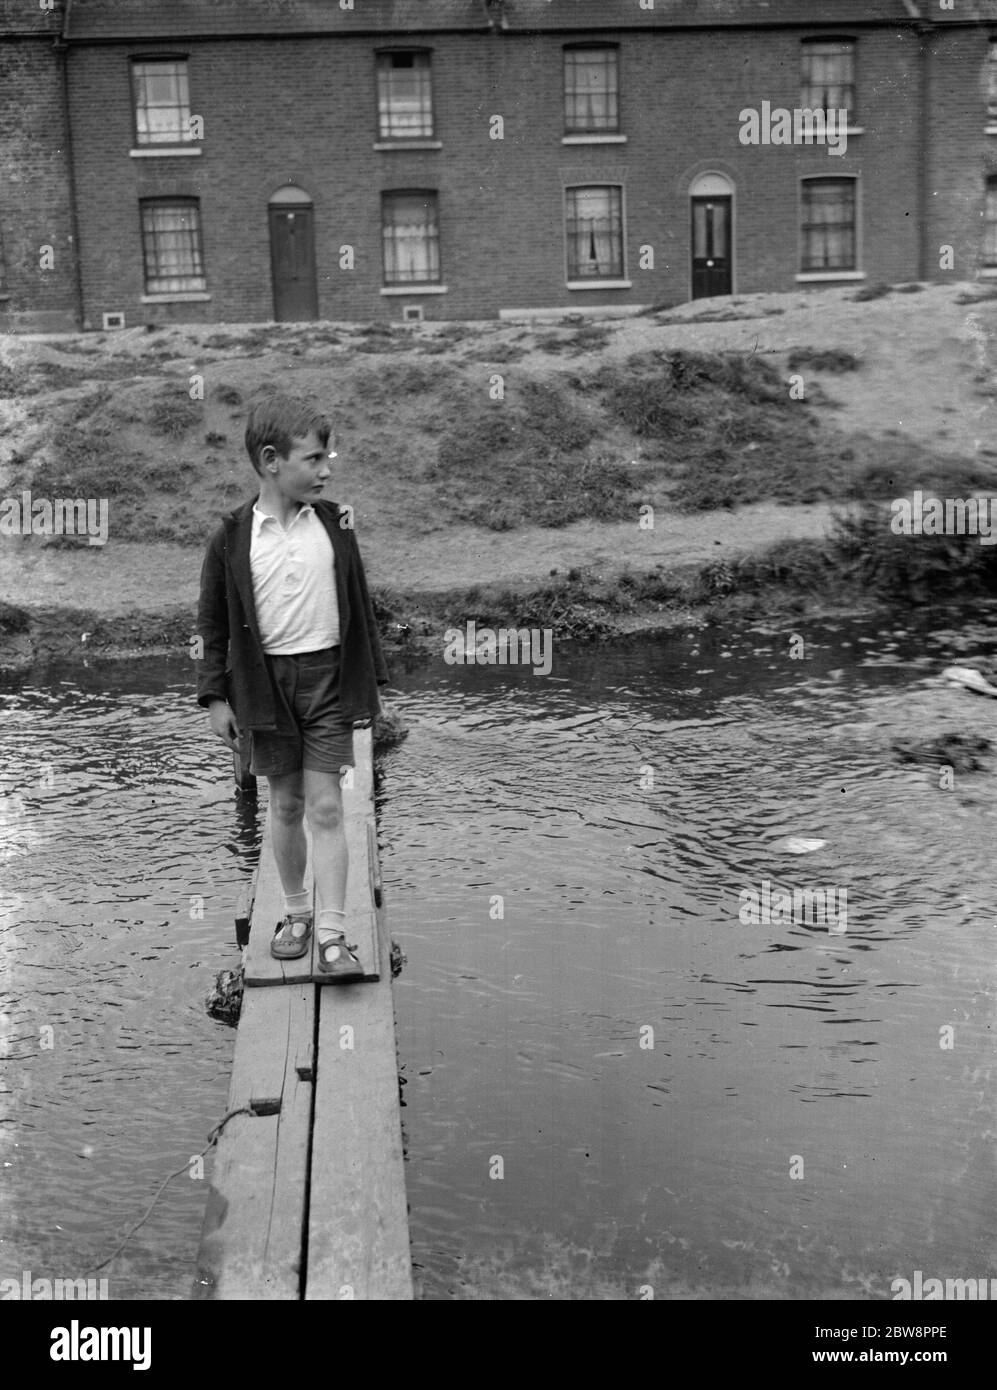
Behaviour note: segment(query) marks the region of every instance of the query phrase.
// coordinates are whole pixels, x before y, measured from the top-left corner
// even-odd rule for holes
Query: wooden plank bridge
[[[347,930],[366,972],[362,983],[330,986],[317,969],[315,936],[310,956],[282,962],[269,956],[269,943],[283,903],[267,822],[248,915],[250,926],[244,965],[244,991],[227,1110],[248,1110],[230,1119],[218,1139],[198,1261],[195,1297],[214,1299],[411,1299],[413,1295],[403,1162],[389,944],[382,898],[373,799],[371,730],[357,728],[354,737],[356,765],[352,787],[344,787],[343,802],[350,863],[346,897]]]

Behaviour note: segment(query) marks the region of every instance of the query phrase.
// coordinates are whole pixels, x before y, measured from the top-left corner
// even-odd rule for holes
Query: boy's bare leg
[[[287,898],[299,897],[299,903],[294,906],[300,910],[307,859],[307,845],[303,822],[305,803],[304,779],[302,770],[268,778],[271,810],[271,832],[273,851],[282,887]]]
[[[343,814],[342,792],[338,773],[305,769],[304,774],[305,811],[313,837],[313,866],[316,894],[316,926],[319,943],[345,931],[344,903],[348,865],[348,857]]]

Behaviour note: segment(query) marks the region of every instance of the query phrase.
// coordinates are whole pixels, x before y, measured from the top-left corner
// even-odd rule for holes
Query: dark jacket
[[[250,561],[254,498],[223,519],[209,542],[202,568],[197,630],[204,643],[197,685],[197,701],[203,706],[224,699],[232,705],[240,728],[292,732],[282,702],[275,697],[258,626]],[[340,696],[344,718],[355,721],[373,718],[380,710],[377,687],[389,679],[354,531],[341,522],[339,505],[320,499],[312,504],[326,529],[333,547],[340,627]]]

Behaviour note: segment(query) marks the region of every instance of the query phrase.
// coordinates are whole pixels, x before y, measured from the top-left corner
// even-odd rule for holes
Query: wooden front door
[[[275,319],[279,321],[298,321],[311,320],[317,318],[317,296],[314,242],[313,209],[306,205],[270,206],[270,237]]]
[[[732,293],[731,196],[697,196],[692,198],[692,298],[727,295]]]

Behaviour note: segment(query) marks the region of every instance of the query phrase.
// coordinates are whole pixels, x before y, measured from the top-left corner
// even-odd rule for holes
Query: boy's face
[[[327,446],[323,446],[316,430],[312,430],[307,436],[294,437],[288,458],[284,460],[276,450],[269,446],[262,453],[262,461],[266,477],[272,480],[285,497],[302,503],[313,501],[320,496],[331,473],[330,458],[336,456],[331,450],[332,438]]]

